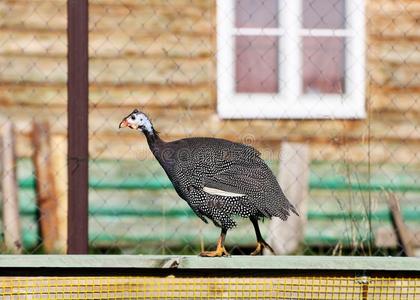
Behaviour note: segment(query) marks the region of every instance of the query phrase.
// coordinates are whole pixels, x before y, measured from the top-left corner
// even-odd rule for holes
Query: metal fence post
[[[88,0],[68,0],[67,4],[68,22],[68,80],[67,84],[68,94],[68,200],[68,248],[67,252],[70,254],[85,254],[88,250]]]

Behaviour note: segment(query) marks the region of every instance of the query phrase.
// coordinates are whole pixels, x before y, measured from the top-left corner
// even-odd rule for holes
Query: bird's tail
[[[293,204],[290,203],[290,207],[289,207],[292,212],[296,215],[299,216],[299,214]]]

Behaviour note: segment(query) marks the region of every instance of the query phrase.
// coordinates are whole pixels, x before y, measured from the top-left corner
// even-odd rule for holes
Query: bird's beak
[[[119,127],[120,128],[128,127],[128,123],[126,119],[124,119],[120,122]]]

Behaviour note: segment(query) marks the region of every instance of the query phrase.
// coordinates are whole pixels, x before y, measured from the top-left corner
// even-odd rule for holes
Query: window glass
[[[321,93],[330,94],[341,94],[345,93],[345,61],[344,57],[345,49],[345,38],[339,37],[303,37],[303,92],[307,94],[317,94]]]
[[[236,16],[235,21],[236,27],[267,28],[274,28],[278,27],[278,0],[235,0],[235,14]]]
[[[309,29],[320,29],[324,28],[333,29],[343,29],[345,26],[345,0],[303,0],[302,8],[303,18],[303,27]]]
[[[235,90],[239,93],[275,93],[279,92],[278,81],[278,58],[279,46],[278,37],[272,36],[235,36],[235,52],[236,56],[235,63]]]

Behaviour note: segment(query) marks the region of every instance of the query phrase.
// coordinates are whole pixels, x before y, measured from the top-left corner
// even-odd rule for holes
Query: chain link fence
[[[192,254],[214,247],[220,230],[200,220],[177,194],[149,149],[145,138],[135,131],[118,129],[119,121],[137,107],[149,116],[165,141],[200,136],[219,137],[251,145],[258,149],[273,171],[290,201],[297,206],[301,217],[291,216],[287,222],[265,220],[261,226],[263,235],[280,254],[375,255],[415,255],[420,243],[420,143],[419,54],[420,32],[418,21],[420,7],[416,1],[367,0],[231,1],[169,0],[131,1],[90,0],[89,8],[89,251],[93,253]],[[2,212],[3,252],[34,253],[65,253],[67,237],[67,74],[66,1],[0,0],[0,93],[2,141]],[[238,227],[228,232],[225,246],[232,254],[249,254],[256,246],[251,221],[238,219]],[[13,215],[14,194],[8,188],[15,175],[17,180],[18,215]],[[6,154],[14,149],[16,158],[16,173]]]

